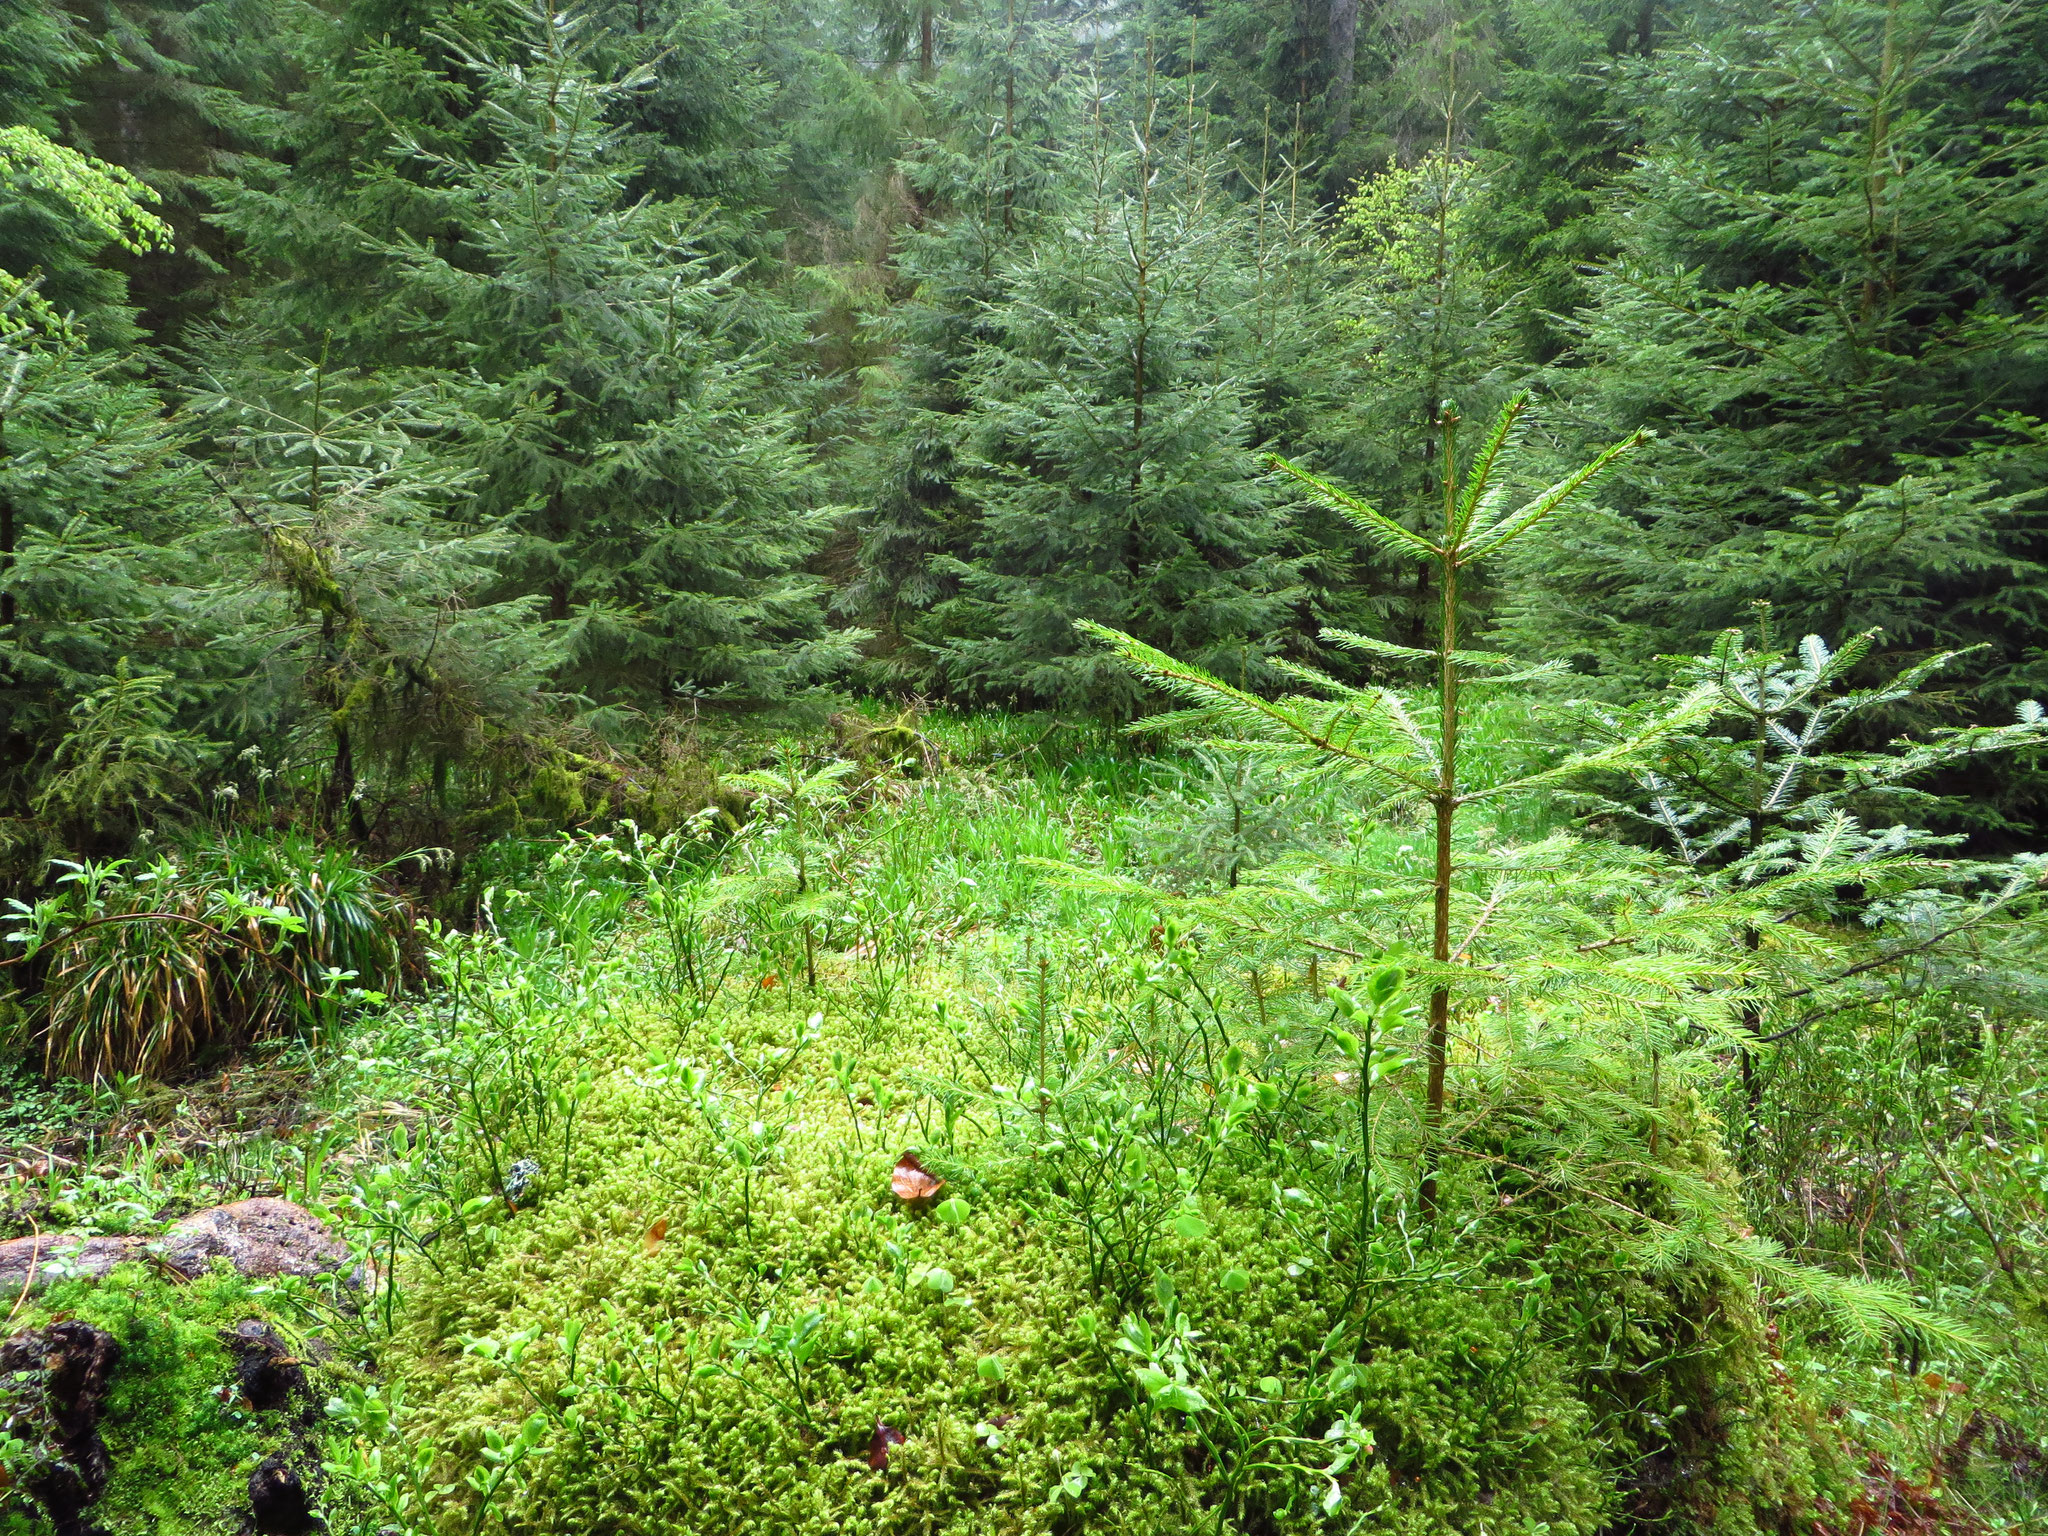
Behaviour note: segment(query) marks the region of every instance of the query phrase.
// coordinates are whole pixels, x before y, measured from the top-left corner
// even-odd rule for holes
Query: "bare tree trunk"
[[[1446,971],[1452,958],[1451,903],[1454,872],[1453,841],[1456,813],[1459,804],[1457,759],[1459,674],[1456,659],[1458,600],[1456,565],[1447,557],[1443,582],[1439,685],[1441,720],[1439,782],[1432,798],[1435,837],[1432,916],[1432,957],[1439,970],[1429,998],[1426,1052],[1426,1140],[1419,1194],[1424,1215],[1433,1218],[1437,1211],[1439,1142],[1445,1118],[1450,992]],[[1455,537],[1450,520],[1452,472],[1446,469],[1446,546]]]
[[[5,579],[14,564],[16,548],[16,510],[10,496],[0,495],[0,579]],[[11,591],[0,593],[0,627],[13,627],[17,618],[16,600]],[[5,418],[0,416],[0,456],[5,454]]]
[[[1432,919],[1432,958],[1438,970],[1429,1000],[1426,1069],[1425,1139],[1419,1195],[1424,1216],[1433,1219],[1438,1212],[1438,1164],[1445,1113],[1450,1001],[1448,970],[1452,956],[1451,905],[1454,876],[1453,839],[1460,798],[1458,771],[1460,676],[1457,658],[1459,609],[1458,490],[1455,432],[1458,420],[1446,403],[1441,416],[1444,520],[1439,648],[1439,779],[1430,800],[1434,815],[1434,861]]]
[[[934,11],[932,5],[926,4],[920,8],[919,16],[920,36],[920,78],[929,79],[933,73],[935,56],[934,37]]]
[[[1359,0],[1331,0],[1328,23],[1328,43],[1332,72],[1329,90],[1333,113],[1331,136],[1333,144],[1341,142],[1350,132]]]
[[[4,579],[13,565],[16,545],[15,510],[10,498],[0,497],[0,579]],[[14,626],[17,617],[16,600],[10,589],[0,593],[0,628]]]

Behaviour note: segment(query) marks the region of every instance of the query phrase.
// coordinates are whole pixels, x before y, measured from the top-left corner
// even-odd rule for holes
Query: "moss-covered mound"
[[[390,1505],[431,1511],[442,1530],[767,1533],[1551,1532],[1808,1530],[1828,1443],[1771,1352],[1746,1281],[1677,1248],[1645,1263],[1615,1235],[1656,1229],[1654,1210],[1618,1224],[1576,1222],[1477,1161],[1445,1168],[1447,1215],[1424,1224],[1406,1196],[1350,1212],[1312,1117],[1261,1116],[1258,1094],[1207,1085],[1151,1102],[1086,1067],[1098,1045],[1071,1040],[1059,1091],[954,1092],[933,1064],[976,1041],[906,1004],[886,1027],[806,1026],[770,1000],[676,1025],[637,1013],[625,1030],[644,1066],[593,1070],[574,1118],[540,1142],[479,1146],[499,1175],[516,1154],[540,1166],[519,1201],[479,1200],[403,1272],[400,1330],[384,1360],[408,1409],[374,1465]],[[1661,1143],[1674,1183],[1698,1186],[1717,1176],[1712,1138],[1697,1126]],[[902,1200],[891,1175],[907,1149],[944,1184],[923,1200]],[[1277,1047],[1260,1066],[1272,1083],[1285,1067]],[[853,1073],[857,1052],[892,1066]]]

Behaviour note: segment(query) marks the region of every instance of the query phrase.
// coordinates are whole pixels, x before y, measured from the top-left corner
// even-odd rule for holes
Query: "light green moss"
[[[1164,1533],[1219,1529],[1219,1473],[1182,1417],[1139,1407],[1118,1359],[1084,1335],[1084,1316],[1113,1333],[1117,1307],[1091,1292],[1079,1241],[1037,1168],[964,1131],[957,1146],[932,1145],[907,1117],[876,1141],[873,1110],[863,1110],[861,1143],[827,1078],[802,1072],[788,1130],[750,1193],[683,1096],[619,1069],[597,1084],[567,1165],[548,1165],[546,1198],[407,1269],[403,1325],[385,1361],[413,1406],[405,1441],[437,1448],[431,1482],[451,1486],[479,1468],[487,1431],[509,1436],[536,1411],[547,1420],[535,1449],[498,1495],[484,1525],[513,1532],[870,1533]],[[1594,1536],[1617,1514],[1619,1461],[1637,1453],[1591,1384],[1596,1367],[1529,1320],[1517,1277],[1465,1263],[1430,1274],[1383,1274],[1366,1307],[1359,1405],[1376,1450],[1346,1475],[1344,1528],[1366,1533],[1523,1532]],[[1273,1185],[1248,1173],[1217,1178],[1204,1208],[1213,1229],[1198,1240],[1169,1239],[1159,1255],[1192,1322],[1245,1383],[1270,1375],[1293,1382],[1332,1324],[1345,1284],[1312,1261],[1274,1211]],[[1722,1310],[1692,1355],[1690,1389],[1740,1402],[1767,1379],[1755,1320],[1722,1296],[1687,1296],[1683,1276],[1657,1279],[1588,1265],[1573,1294],[1607,1298],[1645,1348],[1661,1347],[1689,1305]],[[1793,1507],[1811,1490],[1786,1416],[1767,1412],[1716,1442],[1713,1486],[1751,1486],[1758,1510]],[[806,1424],[765,1362],[725,1355],[739,1316],[789,1320],[816,1308],[832,1345],[800,1394],[814,1422]],[[904,1214],[889,1187],[894,1158],[912,1145],[972,1208],[964,1225]],[[1325,1531],[1314,1480],[1259,1473],[1261,1532]],[[766,1007],[722,1025],[741,1057],[762,1040],[790,1037],[795,1019]],[[515,1369],[462,1343],[533,1335]],[[880,1472],[866,1462],[878,1422],[906,1435]],[[439,1507],[443,1530],[467,1529],[476,1503],[458,1492]],[[922,1265],[952,1276],[950,1296],[914,1283]],[[998,1386],[976,1375],[989,1354],[1005,1365]],[[1060,1487],[1077,1470],[1090,1475],[1077,1498]],[[1242,1294],[1224,1289],[1228,1269],[1247,1272]],[[573,1372],[563,1334],[581,1323]],[[898,1036],[896,1049],[914,1060],[919,1041]]]

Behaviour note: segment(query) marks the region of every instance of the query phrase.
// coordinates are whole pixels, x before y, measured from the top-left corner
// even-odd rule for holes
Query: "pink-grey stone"
[[[311,1277],[341,1268],[350,1262],[350,1250],[317,1216],[290,1201],[259,1197],[200,1211],[175,1222],[160,1238],[52,1233],[0,1242],[0,1316],[24,1291],[39,1290],[56,1278],[101,1277],[118,1264],[156,1258],[187,1278],[204,1274],[217,1257],[248,1278]]]
[[[204,1273],[215,1258],[225,1258],[243,1276],[269,1279],[281,1275],[310,1277],[342,1268],[350,1260],[350,1250],[317,1216],[290,1201],[258,1197],[198,1212],[177,1222],[152,1245],[172,1268],[191,1277]]]
[[[144,1240],[129,1236],[83,1236],[65,1233],[47,1233],[0,1242],[0,1302],[9,1305],[26,1289],[40,1289],[57,1276],[103,1276],[117,1264],[141,1258]]]

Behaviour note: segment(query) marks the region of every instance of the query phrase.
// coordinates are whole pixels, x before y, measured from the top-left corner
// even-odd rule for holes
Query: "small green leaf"
[[[1232,1268],[1225,1271],[1219,1280],[1219,1285],[1226,1293],[1234,1295],[1241,1294],[1249,1288],[1251,1276],[1242,1268]]]
[[[922,1282],[925,1287],[940,1295],[950,1294],[955,1288],[955,1279],[950,1272],[942,1268],[932,1268],[926,1272]]]
[[[940,1220],[948,1225],[957,1227],[965,1224],[969,1217],[971,1208],[967,1202],[957,1196],[946,1199],[937,1206],[934,1213]]]
[[[977,1374],[983,1381],[993,1385],[1000,1385],[1006,1378],[1006,1368],[1002,1359],[994,1355],[984,1355],[977,1364]]]
[[[1210,1229],[1209,1224],[1200,1216],[1190,1212],[1179,1215],[1171,1223],[1173,1231],[1181,1237],[1190,1241],[1198,1241],[1208,1236]]]

